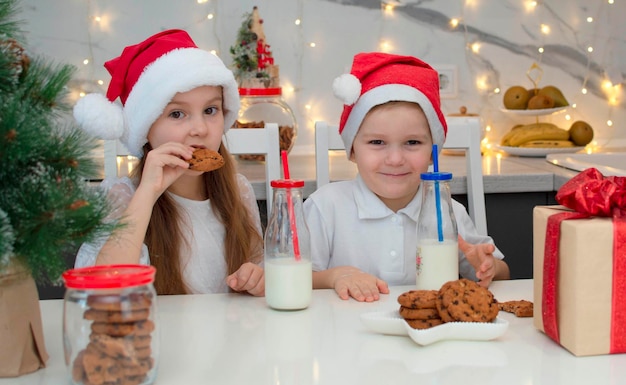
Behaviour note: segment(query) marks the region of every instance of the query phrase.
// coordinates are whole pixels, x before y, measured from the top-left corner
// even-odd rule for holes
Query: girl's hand
[[[497,267],[497,260],[494,256],[495,246],[492,244],[480,244],[474,245],[467,242],[459,235],[458,240],[459,249],[463,252],[470,263],[474,268],[476,272],[476,276],[479,280],[479,284],[484,287],[488,287],[496,275]]]
[[[265,296],[264,271],[262,267],[250,262],[246,262],[237,271],[227,277],[226,281],[229,287],[235,291],[241,292],[245,291],[254,296]]]
[[[372,302],[380,299],[380,294],[389,294],[389,289],[386,282],[372,275],[365,273],[357,268],[345,266],[333,268],[335,277],[333,287],[341,299],[346,300],[351,297],[360,302]]]
[[[189,164],[185,159],[191,159],[194,148],[180,143],[168,142],[152,150],[147,153],[141,180],[139,188],[149,189],[154,195],[155,200],[182,175],[189,169]]]

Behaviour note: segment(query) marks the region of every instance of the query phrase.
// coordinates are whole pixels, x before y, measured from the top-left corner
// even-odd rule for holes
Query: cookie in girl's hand
[[[217,152],[209,149],[204,148],[200,148],[193,151],[192,158],[188,161],[191,170],[200,171],[206,172],[211,171],[218,169],[224,165],[224,160],[222,156]]]

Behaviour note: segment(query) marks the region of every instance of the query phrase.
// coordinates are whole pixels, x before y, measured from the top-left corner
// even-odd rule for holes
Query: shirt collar
[[[355,202],[357,209],[359,219],[375,219],[384,218],[396,214],[384,204],[366,185],[358,173],[355,182],[356,187],[354,194]],[[414,221],[417,221],[417,219],[421,205],[421,186],[415,196],[407,206],[399,210],[397,214],[403,214]]]

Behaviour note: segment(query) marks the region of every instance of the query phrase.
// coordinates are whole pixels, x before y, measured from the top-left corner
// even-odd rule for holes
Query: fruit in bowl
[[[588,123],[584,121],[575,121],[570,127],[569,131],[570,139],[572,142],[578,146],[584,146],[591,142],[593,138],[594,134],[592,127]]]
[[[524,87],[520,86],[511,86],[505,93],[503,97],[503,103],[506,109],[521,110],[526,109],[530,96],[529,92]]]
[[[550,85],[540,88],[533,88],[527,89],[519,85],[514,85],[506,90],[503,96],[503,104],[506,109],[513,110],[535,110],[548,109],[568,106],[569,104],[560,89],[555,86]]]

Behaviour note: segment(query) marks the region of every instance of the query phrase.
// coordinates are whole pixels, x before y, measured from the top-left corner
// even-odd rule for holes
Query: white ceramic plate
[[[368,329],[375,332],[388,335],[407,335],[417,343],[421,345],[427,345],[442,340],[477,340],[482,341],[494,339],[504,334],[508,327],[508,321],[498,318],[491,323],[461,322],[453,322],[447,323],[427,329],[420,330],[411,328],[403,319],[399,314],[397,310],[392,311],[365,313],[361,315],[361,320]]]
[[[515,110],[503,108],[499,109],[502,111],[509,114],[524,116],[540,116],[557,114],[565,111],[569,106],[565,106],[563,107],[559,107],[547,109],[535,109]]]
[[[584,146],[573,147],[551,148],[535,148],[513,147],[506,146],[494,145],[495,148],[508,154],[513,155],[524,157],[544,157],[549,154],[558,153],[574,153],[579,151],[585,148]]]
[[[412,340],[420,345],[427,345],[444,340],[460,340],[483,341],[491,340],[501,336],[505,333],[509,325],[508,321],[498,318],[496,318],[493,322],[489,323],[471,322],[451,322],[447,323],[427,329],[413,329],[405,322],[403,322],[409,336]]]
[[[361,314],[361,320],[368,329],[378,333],[392,335],[408,335],[407,331],[405,328],[405,323],[403,319],[399,314],[397,310],[392,311],[382,312],[374,312]]]

